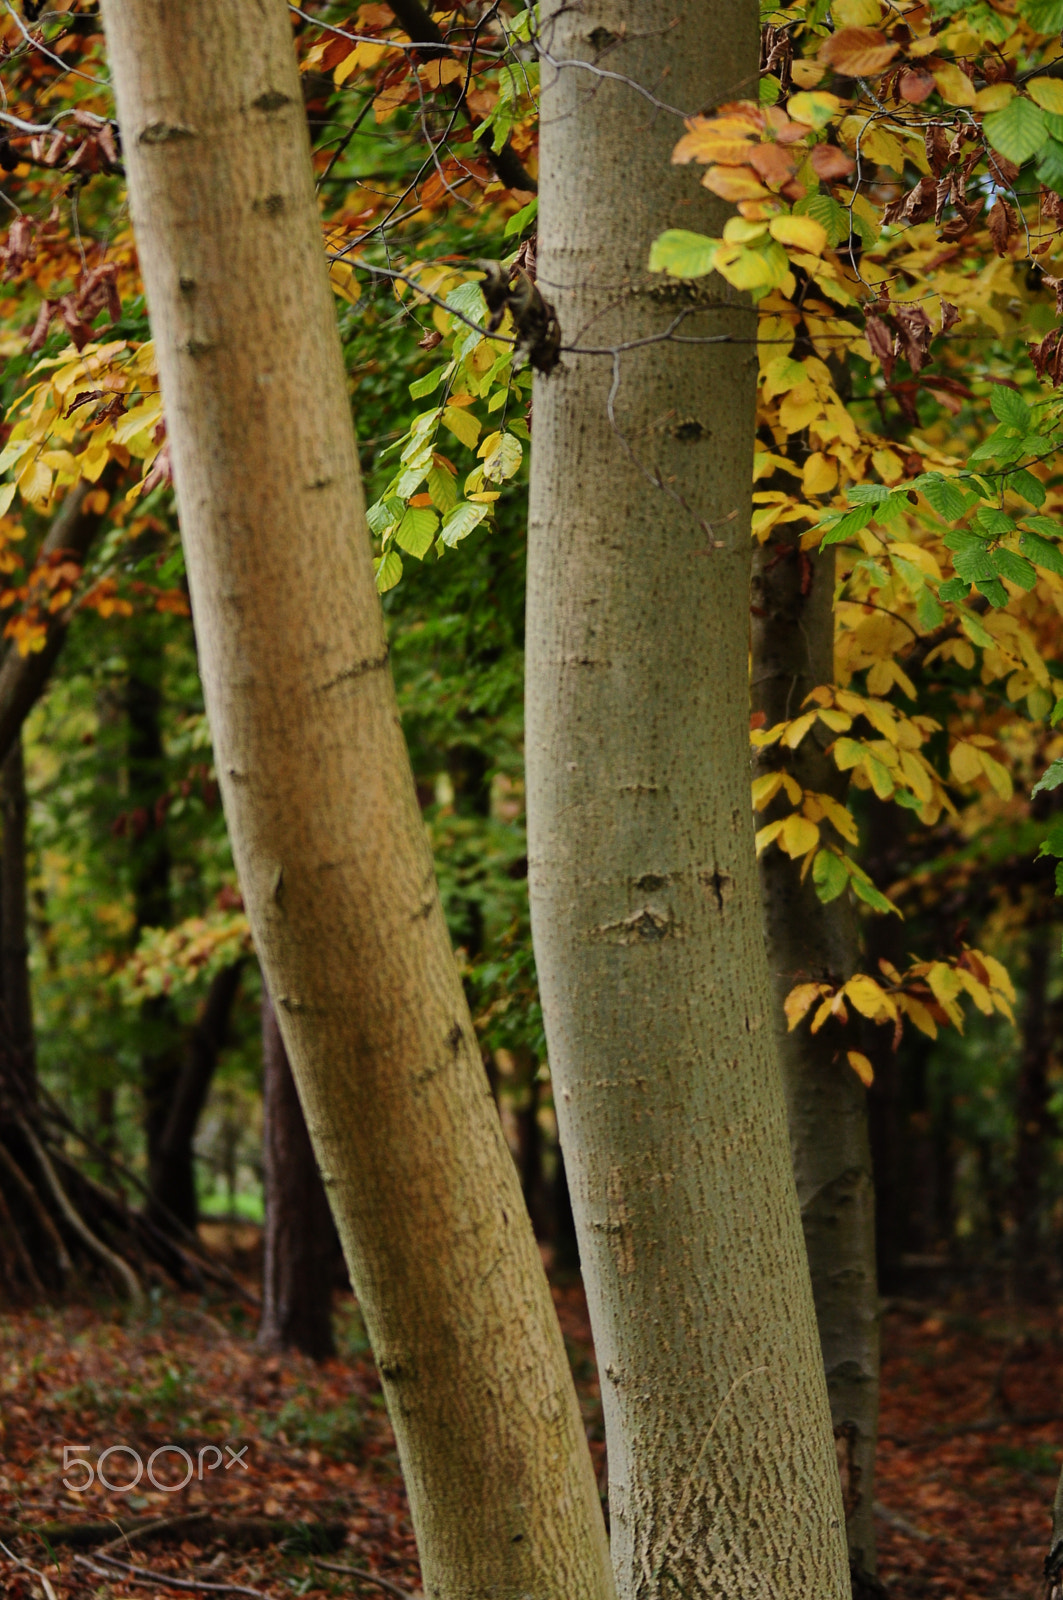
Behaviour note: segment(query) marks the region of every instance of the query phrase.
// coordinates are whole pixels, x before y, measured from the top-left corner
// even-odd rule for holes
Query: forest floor
[[[235,1300],[172,1295],[157,1298],[139,1321],[111,1303],[89,1303],[52,1310],[0,1313],[0,1530],[0,1594],[7,1600],[178,1594],[162,1580],[171,1576],[271,1597],[420,1595],[417,1559],[393,1443],[360,1319],[349,1297],[341,1301],[337,1318],[339,1357],[319,1367],[302,1358],[268,1356],[255,1350],[253,1312]],[[880,1573],[892,1600],[1037,1600],[1063,1439],[1063,1314],[969,1296],[942,1303],[893,1302],[884,1320],[883,1414],[877,1491]],[[140,1582],[102,1558],[33,1531],[47,1525],[177,1517],[206,1509],[228,1522],[225,1538],[209,1537],[221,1524],[190,1522],[168,1533],[169,1543],[114,1544],[109,1556],[140,1569]],[[554,1289],[599,1471],[604,1465],[600,1406],[585,1306],[578,1285]],[[297,1526],[285,1544],[242,1551],[232,1537],[254,1517],[339,1525],[331,1552],[315,1559]],[[172,1443],[205,1469],[178,1493],[153,1488],[147,1478],[121,1491],[152,1452]],[[152,1468],[163,1485],[186,1475],[185,1459],[169,1451]],[[81,1493],[87,1469],[63,1465],[78,1458],[96,1469],[105,1450],[131,1446],[101,1462],[110,1491],[97,1481]],[[367,1574],[331,1571],[323,1561]]]

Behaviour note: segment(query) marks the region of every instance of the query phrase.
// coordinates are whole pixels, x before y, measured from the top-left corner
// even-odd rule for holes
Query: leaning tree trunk
[[[363,509],[357,454],[321,232],[288,7],[280,0],[105,0],[104,11],[139,253],[156,341],[205,692],[225,808],[250,922],[382,1378],[404,1468],[428,1593],[440,1600],[561,1595],[597,1600],[613,1591],[602,1518],[573,1386],[545,1276],[491,1098],[451,949],[398,716]]]
[[[783,1070],[792,1151],[841,1476],[853,1584],[876,1569],[873,1488],[879,1396],[879,1327],[875,1253],[874,1189],[868,1131],[867,1094],[829,1028],[813,1036],[806,1025],[788,1033],[783,1003],[798,982],[847,980],[857,967],[858,943],[855,915],[847,897],[824,905],[818,900],[810,874],[801,882],[797,864],[776,848],[762,856],[760,870],[773,998],[772,1020]],[[784,529],[754,554],[751,682],[753,710],[765,712],[768,727],[794,715],[812,688],[833,682],[834,614],[834,552],[807,556]],[[772,746],[756,765],[765,772],[780,761],[805,791],[835,793],[838,771],[812,733],[791,753]]]
[[[263,1154],[265,1211],[262,1313],[256,1342],[264,1349],[296,1349],[318,1361],[336,1354],[331,1323],[332,1286],[337,1249],[334,1227],[274,1009],[264,989],[262,1003],[263,1106]]]
[[[771,1019],[749,795],[747,663],[756,314],[718,278],[696,288],[651,278],[645,269],[653,237],[670,226],[719,231],[721,210],[669,163],[679,128],[652,98],[694,111],[756,84],[757,11],[750,5],[676,7],[657,0],[544,4],[539,281],[556,299],[566,340],[616,355],[572,354],[536,388],[529,554],[527,646],[529,871],[535,941],[555,1094],[604,1393],[615,1570],[624,1600],[706,1595],[822,1600],[849,1594],[843,1514]],[[684,338],[724,337],[731,345],[658,342],[685,306]],[[609,78],[575,63],[596,61],[607,46]]]

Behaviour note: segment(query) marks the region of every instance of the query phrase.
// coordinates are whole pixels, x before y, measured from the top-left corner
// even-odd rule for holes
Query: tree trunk
[[[215,973],[199,1014],[189,1030],[179,1074],[174,1080],[165,1119],[149,1168],[149,1212],[158,1225],[166,1229],[175,1217],[183,1227],[193,1232],[199,1217],[196,1191],[194,1143],[199,1121],[229,1030],[232,1011],[239,986],[242,962],[236,962]],[[182,1211],[171,1210],[171,1197],[182,1203]]]
[[[21,729],[0,767],[0,809],[3,831],[0,858],[0,986],[8,1044],[16,1056],[27,1095],[31,1100],[35,1095],[36,1072],[29,958],[26,854],[27,799]]]
[[[594,1476],[549,1289],[493,1105],[451,949],[401,730],[363,511],[357,455],[320,225],[288,8],[278,0],[105,0],[104,12],[138,247],[155,334],[205,692],[226,814],[252,930],[385,1389],[407,1482],[427,1593],[439,1600],[557,1595],[606,1600],[613,1588]]]
[[[318,1361],[335,1355],[331,1321],[332,1281],[335,1265],[335,1232],[281,1034],[268,994],[264,989],[262,1007],[265,1224],[262,1311],[257,1343],[265,1349],[296,1349]]]
[[[171,919],[171,858],[165,826],[158,823],[156,807],[164,786],[164,753],[162,731],[163,685],[163,653],[155,617],[137,617],[130,627],[125,703],[128,727],[129,827],[136,937],[144,930],[169,926]],[[152,1212],[158,1217],[173,1216],[187,1229],[195,1228],[197,1212],[191,1149],[185,1162],[162,1161],[162,1145],[182,1069],[177,1023],[170,998],[165,994],[145,1000],[139,1008],[140,1070]],[[166,1188],[158,1188],[159,1176],[165,1170]]]
[[[539,282],[555,300],[567,341],[600,348],[663,337],[679,308],[691,308],[682,335],[734,338],[731,348],[656,342],[607,357],[574,354],[536,387],[529,548],[527,675],[529,886],[551,1070],[604,1393],[614,1564],[623,1600],[674,1600],[679,1594],[824,1600],[849,1594],[842,1505],[773,1036],[749,798],[747,654],[756,323],[753,309],[718,279],[691,289],[646,274],[653,237],[672,225],[718,232],[723,210],[669,163],[679,128],[626,80],[692,112],[740,93],[757,79],[756,8],[675,6],[648,0],[544,4]],[[596,60],[609,47],[607,79],[571,63]]]
[[[875,1254],[874,1193],[865,1091],[829,1028],[813,1036],[806,1024],[788,1033],[783,1001],[795,984],[813,981],[843,982],[857,969],[858,939],[855,914],[848,896],[821,904],[809,873],[802,884],[797,864],[775,847],[761,857],[760,873],[774,1002],[772,1016],[786,1092],[791,1146],[841,1475],[850,1561],[855,1573],[875,1571],[874,1478],[879,1392],[879,1325]],[[807,555],[783,530],[754,553],[752,645],[752,706],[765,713],[767,727],[796,715],[810,690],[833,681],[834,617],[834,553]],[[755,766],[766,771],[781,761],[804,790],[838,795],[838,771],[812,732],[794,752],[765,751]]]
[[[1050,944],[1057,935],[1053,926],[1035,925],[1028,935],[1025,1007],[1022,1023],[1022,1044],[1015,1098],[1017,1137],[1011,1208],[1015,1232],[1016,1258],[1027,1284],[1037,1279],[1036,1259],[1040,1253],[1041,1191],[1046,1143],[1051,1131],[1048,1071],[1052,1047],[1049,998]]]

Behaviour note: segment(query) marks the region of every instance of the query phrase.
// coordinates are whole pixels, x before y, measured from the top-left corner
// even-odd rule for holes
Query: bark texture
[[[529,551],[527,752],[533,925],[555,1095],[604,1392],[614,1566],[624,1600],[674,1600],[677,1595],[824,1600],[849,1594],[843,1513],[776,1056],[749,800],[747,669],[755,313],[715,277],[698,286],[671,284],[646,272],[651,241],[669,226],[719,233],[724,214],[669,157],[681,127],[617,74],[690,113],[745,92],[757,74],[757,9],[655,0],[550,0],[544,7],[538,282],[557,306],[566,342],[602,348],[661,335],[685,307],[684,337],[732,336],[730,346],[654,343],[615,356],[572,355],[536,389]],[[578,67],[608,52],[609,78]]]
[[[0,853],[0,982],[7,1044],[16,1054],[26,1091],[32,1096],[36,1075],[31,983],[29,965],[28,915],[26,860],[27,794],[21,729],[0,766],[0,811],[3,829]]]
[[[332,1282],[335,1266],[335,1232],[279,1027],[267,992],[262,995],[263,1108],[263,1152],[265,1211],[262,1313],[256,1342],[264,1349],[296,1349],[318,1361],[336,1354],[331,1323]]]
[[[775,847],[761,857],[760,872],[774,1004],[772,1014],[786,1094],[791,1147],[835,1435],[851,1563],[856,1571],[875,1572],[873,1491],[879,1396],[879,1323],[875,1255],[875,1212],[866,1092],[828,1028],[813,1036],[806,1023],[789,1033],[783,1007],[788,992],[800,982],[848,979],[857,967],[857,926],[848,895],[825,905],[817,898],[810,873],[802,884],[797,864]],[[767,726],[794,716],[811,689],[833,681],[834,553],[808,555],[784,534],[755,551],[752,591],[752,706],[765,713]],[[813,731],[785,761],[786,768],[805,790],[838,795],[838,773]],[[756,764],[764,772],[784,758],[772,746]]]
[[[140,258],[156,339],[204,684],[225,808],[248,914],[356,1291],[376,1353],[406,1477],[427,1592],[435,1600],[607,1599],[613,1586],[590,1458],[549,1290],[491,1098],[449,942],[397,711],[371,561],[345,376],[326,271],[301,94],[285,0],[107,0],[104,12]]]

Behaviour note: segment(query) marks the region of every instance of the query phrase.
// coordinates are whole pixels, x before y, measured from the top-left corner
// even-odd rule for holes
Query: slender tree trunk
[[[549,1289],[491,1098],[447,933],[399,720],[372,568],[346,383],[322,244],[301,92],[285,0],[105,0],[104,11],[138,246],[156,340],[204,685],[226,813],[251,926],[382,1379],[403,1463],[427,1591],[436,1600],[518,1600],[525,1595],[607,1600],[613,1588],[594,1476]]]
[[[216,972],[198,1016],[189,1031],[179,1072],[173,1083],[165,1119],[149,1167],[149,1213],[164,1230],[175,1217],[186,1229],[194,1230],[198,1220],[194,1143],[198,1126],[221,1053],[226,1043],[234,1004],[239,986],[242,964],[237,962]],[[174,1210],[171,1201],[176,1201],[182,1209]]]
[[[0,810],[3,830],[0,860],[0,982],[8,1041],[15,1052],[27,1095],[33,1099],[36,1079],[34,1033],[29,958],[26,853],[27,799],[21,729],[0,768]]]
[[[840,1468],[851,1566],[856,1574],[875,1570],[874,1479],[879,1390],[879,1325],[875,1254],[874,1193],[865,1091],[829,1028],[813,1036],[806,1025],[789,1033],[783,1006],[788,992],[801,981],[844,981],[857,969],[858,941],[855,914],[847,896],[825,905],[818,900],[810,874],[801,882],[797,865],[778,849],[768,849],[760,865],[769,964],[774,994],[773,1020],[786,1094],[791,1146]],[[834,553],[808,556],[784,533],[755,551],[752,591],[752,706],[765,713],[768,726],[795,715],[811,689],[833,681]],[[813,732],[792,752],[783,752],[786,768],[805,791],[837,793],[837,771]],[[774,747],[756,765],[766,771],[782,758]]]
[[[527,741],[531,907],[553,1082],[603,1387],[615,1573],[623,1600],[665,1600],[697,1595],[824,1600],[849,1594],[843,1513],[772,1027],[749,794],[747,661],[756,323],[753,309],[714,278],[693,289],[648,276],[650,242],[668,226],[718,232],[723,211],[669,162],[679,128],[625,80],[690,111],[748,92],[757,72],[757,11],[750,5],[676,7],[661,0],[550,0],[544,7],[539,283],[556,301],[566,341],[602,348],[665,335],[679,307],[702,308],[683,323],[684,337],[732,336],[733,346],[652,343],[615,356],[572,355],[536,388],[528,579]],[[596,61],[608,46],[608,78],[571,63]]]
[[[128,727],[129,827],[136,936],[146,929],[166,927],[171,922],[170,851],[165,827],[157,823],[156,808],[164,782],[164,755],[162,731],[163,685],[163,653],[154,617],[143,617],[131,624],[125,703]],[[191,1159],[181,1166],[162,1160],[162,1144],[181,1073],[182,1062],[176,1018],[168,996],[160,994],[140,1006],[141,1063],[140,1070],[149,1174],[151,1178],[153,1211],[174,1216],[188,1229],[196,1224],[196,1199]],[[165,1166],[168,1187],[161,1191],[156,1184]]]
[[[331,1323],[332,1281],[335,1265],[335,1232],[280,1030],[268,994],[264,989],[262,1007],[265,1226],[262,1310],[257,1343],[267,1349],[297,1349],[318,1361],[335,1354]]]
[[[1040,1250],[1041,1193],[1045,1148],[1051,1125],[1048,1074],[1052,1046],[1050,1022],[1051,1009],[1048,996],[1051,942],[1058,937],[1053,926],[1036,925],[1028,935],[1025,1009],[1022,1021],[1022,1044],[1015,1098],[1017,1136],[1011,1206],[1015,1231],[1016,1257],[1028,1283],[1036,1272],[1036,1258]]]

